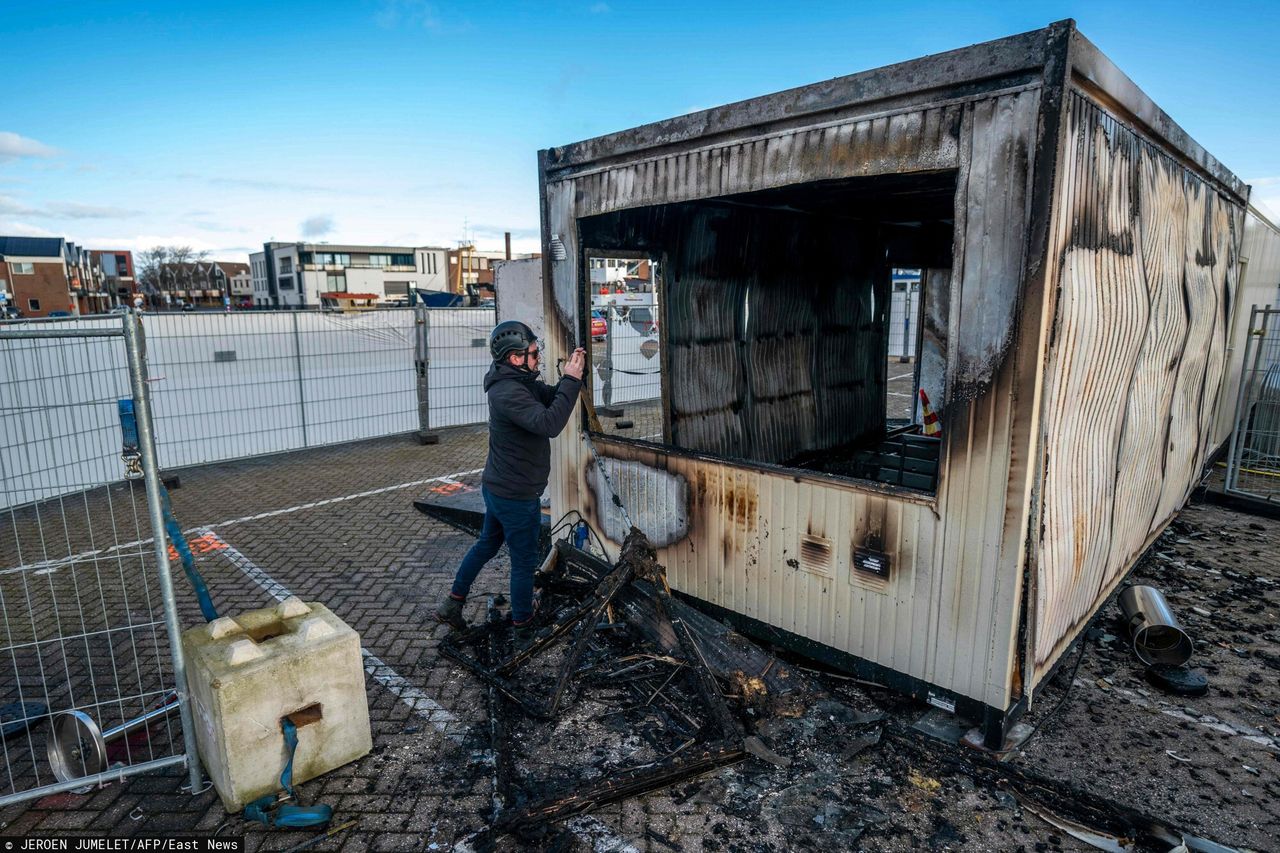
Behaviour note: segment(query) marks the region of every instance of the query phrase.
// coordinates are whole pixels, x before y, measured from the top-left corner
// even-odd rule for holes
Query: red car
[[[602,313],[598,311],[593,311],[591,317],[591,322],[590,333],[593,340],[600,341],[604,339],[607,333],[607,323]]]

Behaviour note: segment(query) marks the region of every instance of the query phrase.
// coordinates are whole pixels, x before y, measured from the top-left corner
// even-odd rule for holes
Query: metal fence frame
[[[486,339],[494,323],[493,309],[418,308],[343,314],[326,311],[263,311],[142,314],[152,381],[149,386],[161,468],[166,471],[349,442],[486,422],[488,411],[481,380],[490,363]],[[87,327],[117,327],[117,316],[0,322],[0,333],[56,329],[68,335]],[[61,490],[51,481],[45,494],[30,497],[35,500],[78,491],[77,482],[101,475],[96,461],[92,471],[68,470]],[[92,385],[93,371],[70,364],[58,381],[69,388]],[[45,463],[30,458],[21,463],[39,469]],[[7,506],[0,494],[0,511]]]
[[[1280,309],[1268,305],[1261,308],[1255,305],[1251,311],[1242,369],[1242,374],[1227,464],[1225,489],[1228,493],[1273,503],[1280,502]]]
[[[433,430],[446,427],[487,423],[487,401],[482,384],[483,376],[492,362],[488,348],[488,335],[496,323],[495,308],[431,308],[420,304],[413,309],[416,329],[413,359],[420,435],[427,441]]]
[[[124,314],[117,325],[81,329],[67,324],[0,328],[0,342],[38,340],[118,338],[123,339],[129,391],[137,418],[140,462],[151,537],[128,543],[115,541],[107,548],[100,537],[94,544],[101,547],[88,555],[72,554],[52,560],[39,515],[45,504],[57,504],[65,528],[67,522],[63,495],[27,503],[10,501],[5,509],[13,528],[15,552],[21,555],[21,538],[17,509],[20,505],[35,515],[43,561],[24,560],[22,565],[4,571],[21,577],[28,611],[32,608],[27,576],[46,573],[56,617],[56,635],[42,638],[31,612],[31,641],[16,642],[10,623],[10,607],[4,606],[5,634],[0,654],[11,659],[30,757],[34,787],[17,790],[8,743],[2,747],[11,792],[0,796],[1,806],[181,764],[187,767],[191,792],[200,791],[201,773],[187,691],[185,663],[180,638],[181,631],[170,572],[161,498],[161,489],[143,334],[135,314]],[[99,554],[119,553],[126,545],[141,549],[136,554],[145,586],[148,568],[144,550],[148,544],[159,589],[173,685],[159,684],[162,694],[177,694],[182,728],[182,753],[156,758],[149,746],[150,758],[70,780],[41,784],[36,743],[31,731],[48,717],[50,726],[57,713],[117,703],[123,713],[126,699],[145,708],[157,692],[143,689],[143,674],[138,669],[138,694],[126,695],[121,688],[115,648],[109,645],[107,651],[115,678],[116,699],[99,703],[87,630],[84,624],[85,607],[76,578],[77,564],[93,563],[101,597],[103,576],[97,572]],[[36,668],[40,671],[46,707],[43,713],[29,718],[21,681],[17,649],[34,649]],[[55,644],[67,671],[71,708],[53,708],[40,647]],[[51,574],[65,570],[73,582],[82,631],[76,634],[74,624],[63,627]],[[113,633],[129,632],[128,647],[137,666],[139,648],[134,630],[138,628],[124,592],[124,625],[111,626],[106,599],[102,601],[104,629],[91,633],[111,643]],[[78,653],[81,641],[95,702],[88,706],[77,702],[71,683],[69,656]],[[40,376],[24,380],[38,385],[43,408],[61,408],[65,419],[67,407],[48,400],[46,394],[52,394]],[[32,407],[0,405],[0,414],[19,419],[32,412]],[[88,508],[88,492],[110,482],[96,484],[84,483],[86,522],[91,541],[93,524]],[[11,378],[15,404],[20,398],[17,378]],[[122,560],[119,564],[121,589],[127,588]],[[95,400],[100,409],[112,404],[112,399]],[[153,628],[154,652],[163,651]],[[67,532],[67,548],[72,551],[71,534]],[[111,539],[119,539],[113,522]],[[158,669],[156,674],[163,683],[163,669]],[[170,729],[169,749],[175,747]],[[53,420],[45,410],[45,421]]]
[[[171,469],[374,437],[486,421],[488,404],[480,381],[491,362],[486,341],[495,319],[493,309],[419,309],[351,315],[291,311],[111,316],[0,323],[0,389],[0,417],[21,425],[25,438],[0,459],[0,522],[12,527],[14,567],[0,572],[17,578],[12,606],[21,620],[33,599],[20,600],[31,577],[46,571],[63,573],[36,591],[38,606],[58,619],[31,618],[31,626],[0,632],[0,666],[12,665],[27,744],[0,747],[10,784],[0,806],[180,764],[187,765],[192,792],[200,790],[200,775],[163,514],[160,467]],[[178,696],[182,749],[172,728],[154,731],[144,754],[130,749],[123,765],[68,781],[48,782],[40,726],[67,711],[92,712],[101,730],[155,713],[154,699],[172,692]],[[125,396],[134,400],[146,507],[132,486],[119,498],[126,472],[120,464],[115,401]],[[265,451],[236,430],[264,395],[298,408]],[[68,510],[84,503],[64,543],[31,538],[31,531],[45,523],[67,526]],[[78,572],[109,588],[101,605],[70,591]],[[131,591],[155,582],[159,596],[147,592],[146,604],[130,604]],[[31,351],[3,348],[20,341],[68,342]],[[135,674],[116,665],[130,653],[149,662]],[[45,675],[45,655],[67,667],[65,687],[61,670]],[[123,342],[123,355],[102,353],[104,339]],[[129,526],[116,531],[114,515],[132,510]],[[102,513],[113,520],[109,531],[95,530]],[[27,699],[42,699],[43,712],[27,711]],[[102,637],[90,647],[85,621]],[[208,438],[211,444],[193,451],[181,446]],[[121,567],[118,583],[102,569]]]

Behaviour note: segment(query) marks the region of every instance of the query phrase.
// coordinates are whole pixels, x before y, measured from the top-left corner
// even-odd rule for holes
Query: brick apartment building
[[[24,317],[47,317],[53,312],[79,313],[77,298],[73,293],[73,284],[78,287],[84,284],[85,271],[68,262],[72,253],[66,240],[62,238],[0,236],[0,291],[5,294],[4,305],[13,307]]]
[[[132,305],[133,298],[138,292],[132,251],[117,249],[103,249],[90,251],[91,259],[101,272],[103,289],[111,295],[113,304]]]

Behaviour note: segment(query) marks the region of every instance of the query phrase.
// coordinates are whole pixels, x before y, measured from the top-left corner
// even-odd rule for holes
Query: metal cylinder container
[[[1179,666],[1186,663],[1192,655],[1193,645],[1191,638],[1182,628],[1162,593],[1154,587],[1142,585],[1128,586],[1120,593],[1119,601],[1131,639],[1134,651],[1141,660],[1148,665],[1159,664]]]

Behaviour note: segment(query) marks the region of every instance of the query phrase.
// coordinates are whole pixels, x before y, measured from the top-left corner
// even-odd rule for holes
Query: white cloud
[[[330,234],[334,229],[334,224],[333,217],[327,214],[323,214],[310,217],[304,220],[300,225],[302,236],[311,238],[320,237]]]
[[[421,28],[431,31],[439,31],[442,26],[436,6],[424,0],[383,0],[374,18],[377,25],[388,30],[404,25]]]
[[[513,245],[517,241],[531,241],[540,242],[540,227],[519,227],[479,224],[470,226],[471,237],[482,240],[486,239],[504,242],[506,233],[512,233]]]
[[[0,214],[16,215],[21,216],[39,215],[39,211],[24,204],[8,196],[0,195]]]
[[[0,195],[0,214],[62,219],[109,219],[130,218],[138,216],[139,212],[108,206],[91,205],[75,202],[49,202],[43,207],[33,207],[8,196]]]
[[[75,242],[91,247],[126,249],[137,252],[157,246],[188,246],[197,251],[204,251],[214,254],[223,248],[195,233],[163,233],[143,234],[130,237],[110,236],[92,236]]]
[[[79,219],[108,219],[131,218],[139,216],[139,212],[131,210],[109,206],[93,205],[74,202],[49,202],[46,207],[44,215],[58,218]]]
[[[595,2],[588,9],[589,12],[593,14],[605,14],[611,11],[611,7],[605,2]]]
[[[0,219],[0,233],[17,236],[40,237],[53,237],[64,236],[43,228],[23,222]]]
[[[175,176],[182,180],[202,180],[215,187],[254,190],[264,192],[328,193],[339,191],[336,187],[275,180],[210,176],[202,176],[187,172]]]
[[[0,163],[7,162],[22,158],[45,158],[55,156],[58,152],[53,148],[38,141],[10,131],[0,131]]]

